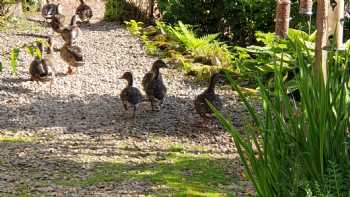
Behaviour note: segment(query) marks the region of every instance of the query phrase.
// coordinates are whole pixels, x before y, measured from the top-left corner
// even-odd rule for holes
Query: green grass
[[[35,140],[35,138],[28,136],[23,136],[19,135],[13,136],[1,136],[0,134],[0,142],[15,143],[22,143],[31,142]]]
[[[3,32],[12,32],[14,31],[19,32],[23,32],[38,33],[42,27],[38,23],[30,21],[26,20],[28,19],[22,18],[12,17],[3,22],[0,26],[0,31]]]
[[[233,196],[225,186],[226,186],[238,181],[237,179],[227,173],[228,168],[231,161],[222,159],[211,159],[207,154],[198,155],[183,153],[179,153],[183,149],[175,145],[163,160],[150,163],[145,163],[136,165],[127,163],[123,163],[119,161],[98,163],[96,167],[85,180],[80,180],[77,178],[68,178],[65,180],[60,179],[55,182],[58,185],[69,187],[88,186],[95,185],[99,183],[113,182],[134,181],[149,183],[153,185],[163,186],[161,187],[165,189],[152,194],[151,196],[167,196],[171,194],[175,196]]]

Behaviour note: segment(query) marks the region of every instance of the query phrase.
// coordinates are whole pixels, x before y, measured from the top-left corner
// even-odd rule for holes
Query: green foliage
[[[3,68],[3,64],[1,58],[0,60],[0,72],[2,72]]]
[[[111,21],[124,21],[134,19],[134,20],[149,21],[146,13],[144,9],[143,11],[142,3],[140,4],[136,2],[125,0],[108,0],[106,1],[105,10],[105,19]]]
[[[126,24],[127,29],[132,35],[137,36],[141,36],[143,27],[143,22],[138,22],[134,20],[129,20],[131,21],[127,21],[123,22]]]
[[[40,4],[39,0],[22,0],[22,4],[24,11],[28,11],[32,12],[37,11],[40,9]]]
[[[245,48],[236,46],[232,52],[235,72],[236,73],[244,78],[255,79],[255,76],[261,76],[264,84],[269,83],[273,86],[275,67],[276,63],[281,65],[281,72],[283,76],[283,80],[287,83],[289,83],[288,91],[291,92],[296,89],[294,83],[292,80],[298,71],[297,57],[298,55],[302,56],[305,64],[309,67],[312,66],[314,54],[314,44],[315,34],[309,35],[301,30],[289,29],[288,35],[288,39],[278,39],[274,33],[267,33],[257,32],[256,35],[257,41],[263,44],[260,46],[253,45]],[[257,85],[257,82],[253,80],[253,85]]]
[[[256,31],[271,32],[274,30],[274,20],[276,1],[274,0],[169,0],[159,0],[157,1],[161,11],[164,15],[164,20],[168,23],[173,24],[178,21],[182,21],[186,24],[194,25],[201,34],[214,33],[218,32],[225,33],[227,39],[242,46],[247,46],[256,42],[254,35]],[[300,16],[294,17],[298,12],[298,1],[294,0],[292,2],[292,11],[293,19],[291,22],[292,27],[302,27],[306,20]]]
[[[205,57],[211,65],[220,65],[227,66],[231,64],[231,56],[228,49],[228,46],[216,40],[219,34],[210,34],[199,37],[191,30],[191,26],[185,25],[179,20],[178,26],[169,26],[162,23],[157,23],[157,27],[168,36],[174,39],[182,44],[186,49],[188,51],[195,57]]]
[[[12,73],[16,73],[17,71],[17,60],[19,55],[21,51],[24,51],[21,49],[25,49],[25,50],[30,56],[34,57],[42,58],[42,55],[38,47],[37,46],[38,43],[40,43],[47,47],[48,45],[47,41],[40,39],[30,43],[27,43],[19,47],[10,49],[9,56],[10,65]],[[0,61],[0,72],[2,72],[3,68],[3,63],[5,62]]]
[[[299,72],[295,72],[295,83],[301,94],[301,103],[296,103],[288,97],[287,88],[283,80],[283,61],[273,63],[275,87],[272,93],[258,78],[259,90],[263,103],[263,113],[258,114],[233,80],[228,77],[233,89],[238,91],[240,97],[244,102],[252,118],[253,124],[245,128],[249,136],[244,137],[233,127],[231,122],[225,118],[214,108],[215,115],[233,137],[246,171],[246,175],[253,183],[259,196],[350,196],[350,178],[349,174],[350,160],[349,136],[350,120],[349,112],[350,108],[349,85],[349,76],[347,68],[349,64],[347,55],[344,61],[337,61],[339,56],[343,56],[349,52],[329,52],[328,65],[328,80],[325,84],[319,81],[309,66],[309,60],[305,56],[302,45],[295,45],[296,54],[294,64],[299,68]]]
[[[105,18],[110,21],[116,20],[120,20],[120,18],[123,12],[123,1],[121,0],[108,0],[106,3],[105,7],[106,9],[105,14]]]
[[[17,48],[13,48],[15,49],[11,49],[10,56],[10,63],[12,70],[13,73],[16,73],[17,67],[17,60],[20,50]]]

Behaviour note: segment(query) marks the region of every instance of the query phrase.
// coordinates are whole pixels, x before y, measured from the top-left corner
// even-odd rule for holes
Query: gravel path
[[[151,193],[159,187],[148,183],[129,180],[114,184],[106,184],[102,186],[76,187],[62,187],[55,184],[42,184],[42,182],[51,183],[49,180],[62,176],[61,171],[75,172],[82,179],[89,174],[89,169],[93,169],[97,162],[106,162],[119,159],[128,164],[149,162],[159,157],[163,154],[161,150],[166,150],[173,144],[182,144],[185,150],[192,151],[194,147],[200,147],[213,158],[223,158],[232,160],[232,176],[237,176],[243,185],[250,185],[238,175],[241,168],[237,163],[238,159],[231,139],[224,131],[215,127],[208,129],[199,129],[191,126],[200,118],[193,112],[193,98],[202,91],[205,87],[194,83],[186,77],[177,69],[166,69],[162,71],[168,90],[168,95],[161,112],[151,112],[149,103],[142,104],[134,121],[129,119],[130,114],[123,110],[119,97],[120,90],[125,86],[127,82],[117,79],[126,71],[132,71],[134,75],[135,86],[142,89],[140,84],[144,73],[149,70],[151,65],[156,59],[147,55],[138,39],[131,36],[126,30],[116,23],[103,22],[96,19],[92,25],[82,29],[82,34],[79,38],[77,44],[82,47],[86,64],[78,70],[77,74],[70,76],[63,75],[68,66],[60,59],[59,53],[54,53],[55,67],[59,74],[50,93],[48,84],[39,84],[29,81],[28,68],[32,58],[22,52],[19,58],[17,75],[11,74],[7,67],[0,75],[0,135],[5,136],[28,136],[36,140],[14,146],[0,142],[0,157],[5,159],[0,164],[0,192],[9,195],[18,195],[21,187],[25,187],[31,192],[42,192],[60,196],[64,194],[87,195],[93,192],[96,196],[135,195],[142,195]],[[236,126],[240,126],[240,120],[236,116],[244,111],[231,91],[221,90],[217,92],[223,97],[226,104],[227,113],[232,116]],[[5,51],[14,46],[19,46],[36,38],[14,34],[26,32],[10,32],[0,34],[0,43],[5,43]],[[51,34],[52,30],[40,26],[38,34]],[[54,42],[57,47],[62,46],[62,41],[60,37],[55,37]],[[241,196],[244,189],[230,189],[237,194]]]

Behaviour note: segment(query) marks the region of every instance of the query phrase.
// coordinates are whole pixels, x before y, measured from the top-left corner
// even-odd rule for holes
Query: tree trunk
[[[315,56],[315,63],[313,67],[314,72],[316,77],[325,82],[326,82],[327,78],[327,53],[326,49],[328,38],[327,33],[328,29],[328,20],[327,22],[329,4],[329,0],[318,0],[317,3],[316,28],[317,27],[316,41]]]
[[[290,7],[291,3],[290,0],[279,0],[277,1],[276,14],[276,21],[275,32],[278,37],[282,38],[286,38],[288,35],[289,22],[290,14]]]
[[[310,16],[312,15],[312,7],[313,3],[312,0],[299,0],[299,12],[300,14],[304,14]]]
[[[149,8],[148,17],[151,19],[153,19],[153,15],[154,11],[155,0],[149,0]]]

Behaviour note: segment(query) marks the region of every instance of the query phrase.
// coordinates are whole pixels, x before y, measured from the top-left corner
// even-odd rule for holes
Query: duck
[[[214,107],[220,111],[222,108],[222,101],[219,96],[215,93],[215,88],[216,84],[223,75],[220,73],[215,73],[211,76],[207,89],[196,97],[194,101],[194,107],[196,111],[204,120],[207,119],[211,119],[213,116],[212,110],[210,108],[207,102],[207,101],[211,103]]]
[[[80,5],[77,7],[76,12],[76,13],[79,17],[82,22],[89,23],[91,18],[92,18],[93,14],[91,7],[86,4],[84,0],[80,0]]]
[[[145,92],[149,101],[151,102],[152,111],[153,111],[155,106],[155,102],[159,101],[162,105],[167,92],[167,88],[164,84],[162,76],[160,72],[160,68],[167,68],[167,66],[163,60],[158,60],[153,63],[151,70],[145,74],[143,79],[142,81],[142,85]]]
[[[47,51],[47,55],[45,54],[44,47],[42,42],[37,42],[37,48],[39,49],[41,56],[36,55],[31,63],[29,68],[29,72],[31,77],[31,81],[36,81],[37,83],[42,82],[51,81],[50,88],[51,91],[51,86],[53,79],[55,75],[53,63],[52,58],[52,43],[51,38],[48,38],[48,44],[49,46]],[[49,72],[49,67],[52,71],[52,77],[50,77]]]
[[[81,32],[80,29],[77,24],[77,15],[73,15],[71,19],[71,21],[68,27],[63,28],[60,32],[60,33],[62,37],[65,42],[73,42],[70,44],[73,44],[76,40],[80,33]]]
[[[72,45],[72,41],[71,40],[67,42],[65,42],[65,43],[60,50],[60,55],[63,60],[69,65],[68,68],[68,70],[66,74],[70,75],[73,74],[73,68],[71,67],[76,67],[76,68],[84,65],[82,50],[79,46],[76,46]]]
[[[135,118],[137,107],[138,109],[139,104],[143,101],[143,97],[140,91],[140,90],[135,87],[133,87],[133,77],[131,72],[125,72],[120,79],[124,79],[128,82],[126,87],[121,91],[120,96],[121,100],[125,110],[127,111],[128,110],[128,106],[132,106],[133,107],[133,111],[132,118]]]
[[[54,32],[58,33],[62,33],[61,32],[64,26],[63,25],[65,21],[65,17],[66,18],[62,13],[62,9],[63,9],[61,4],[57,4],[57,13],[52,16],[51,19],[50,25]]]
[[[48,0],[46,0],[46,4],[42,7],[41,13],[43,17],[47,22],[48,19],[52,19],[52,17],[56,14],[58,14],[58,5],[56,4],[50,3],[50,1]]]

